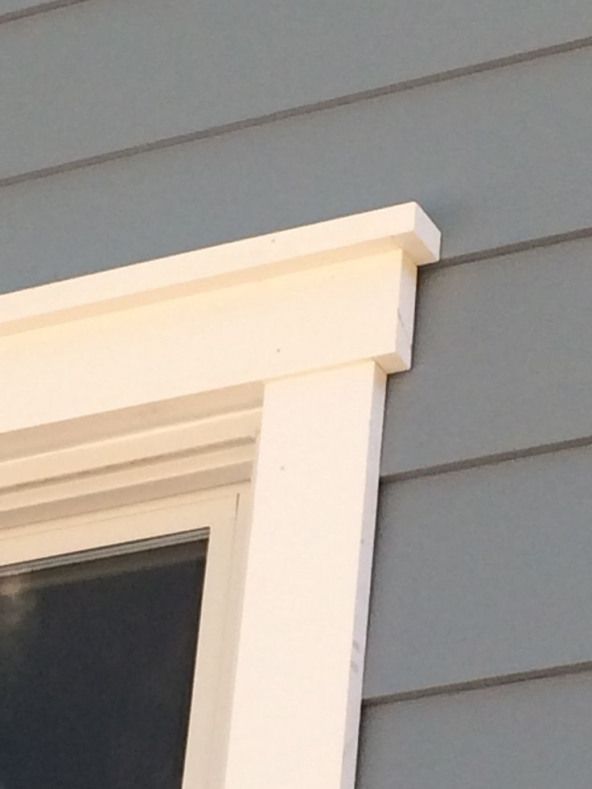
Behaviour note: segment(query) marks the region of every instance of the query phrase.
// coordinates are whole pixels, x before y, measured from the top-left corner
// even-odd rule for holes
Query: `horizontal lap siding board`
[[[417,0],[393,3],[389,0],[302,0],[296,4],[271,0],[221,0],[202,4],[191,0],[89,0],[52,12],[0,25],[0,67],[2,118],[2,150],[0,154],[0,179],[182,135],[195,134],[216,127],[436,75],[547,48],[567,45],[592,36],[592,21],[587,0],[524,0],[518,8],[514,0],[439,0]],[[40,5],[22,0],[0,0],[0,15],[33,11]]]
[[[449,257],[591,227],[592,182],[589,171],[589,129],[592,123],[592,48],[462,78],[201,141],[175,146],[0,189],[1,288],[11,290],[287,227],[416,199],[444,230],[444,254]]]
[[[374,569],[364,697],[370,699],[583,663],[592,662],[592,528],[592,446],[421,478],[382,485]]]
[[[522,452],[537,447],[592,437],[592,238],[450,267],[434,268],[421,274],[413,372],[390,379],[383,450],[382,474],[386,477],[409,474],[506,453]]]
[[[580,675],[519,683],[502,687],[369,707],[365,710],[358,789],[559,789],[589,789],[592,775],[592,750],[590,746],[590,711],[592,707],[592,675]]]

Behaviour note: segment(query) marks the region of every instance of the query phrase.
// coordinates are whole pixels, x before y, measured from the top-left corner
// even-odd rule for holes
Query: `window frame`
[[[182,787],[221,786],[224,767],[225,738],[228,725],[224,712],[229,708],[220,701],[231,694],[232,676],[233,635],[236,631],[237,604],[241,582],[242,565],[240,545],[248,488],[243,485],[224,488],[213,493],[209,491],[91,512],[77,516],[39,522],[0,533],[0,569],[17,565],[33,565],[43,559],[74,556],[99,549],[123,546],[133,543],[191,533],[208,542],[202,599],[197,650],[193,677]]]

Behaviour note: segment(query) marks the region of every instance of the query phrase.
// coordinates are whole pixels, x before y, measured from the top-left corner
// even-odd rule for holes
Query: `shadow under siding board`
[[[495,60],[568,43],[592,35],[592,21],[587,0],[523,0],[518,6],[514,0],[405,0],[395,3],[384,0],[301,0],[297,3],[278,3],[273,0],[218,0],[214,3],[197,3],[192,0],[125,0],[89,0],[55,12],[0,25],[0,59],[2,118],[2,151],[0,155],[0,178],[35,170],[290,109]],[[31,0],[0,0],[0,17],[34,6]]]
[[[444,255],[448,257],[582,228],[591,222],[592,180],[589,176],[589,129],[592,123],[592,49],[560,55],[242,131],[211,139],[175,146],[0,189],[0,290],[10,290],[352,213],[413,200],[420,202],[444,233]]]
[[[589,521],[592,510],[592,448],[587,447],[429,477],[384,484],[381,488],[364,690],[365,699],[369,699],[592,661],[592,532]]]
[[[592,436],[592,321],[589,314],[592,301],[592,238],[590,238],[423,273],[420,280],[413,371],[391,379],[387,399],[381,474],[388,477],[499,454],[509,454],[555,443],[571,442]]]
[[[47,12],[60,9],[83,2],[89,2],[89,0],[0,0],[0,24],[11,22],[21,19]]]
[[[563,786],[572,789],[589,789],[592,770],[592,751],[590,747],[590,710],[592,706],[592,675],[583,675],[539,680],[483,690],[369,707],[363,712],[358,789],[504,789],[517,788],[556,789]]]

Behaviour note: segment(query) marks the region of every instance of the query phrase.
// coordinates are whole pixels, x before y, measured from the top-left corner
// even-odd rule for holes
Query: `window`
[[[417,266],[437,260],[440,236],[418,205],[410,203],[0,296],[0,573],[13,572],[2,588],[46,589],[44,606],[54,600],[56,628],[66,605],[50,580],[78,576],[68,589],[82,596],[91,561],[64,560],[108,547],[114,554],[103,558],[104,584],[127,576],[144,551],[126,552],[121,546],[201,531],[208,541],[193,688],[187,714],[189,647],[178,657],[177,722],[166,726],[170,755],[151,753],[158,765],[148,768],[179,776],[180,755],[186,739],[182,789],[352,789],[354,780],[386,375],[410,368]],[[186,621],[196,616],[201,560],[187,563]],[[180,619],[174,633],[189,640],[196,635]],[[99,751],[87,756],[105,770]],[[15,670],[6,672],[6,681],[21,681]],[[27,766],[18,766],[29,789]],[[21,747],[14,732],[13,754]]]
[[[216,495],[194,494],[145,502],[75,517],[60,518],[0,532],[0,778],[0,786],[15,789],[95,789],[139,786],[157,789],[179,789],[183,786],[204,786],[207,774],[216,775],[216,752],[223,739],[223,725],[218,722],[217,707],[224,694],[225,657],[231,658],[232,647],[222,643],[231,609],[233,553],[239,498],[244,490],[237,486],[216,491]]]
[[[148,789],[180,789],[188,725],[207,542],[194,533],[165,539],[145,540],[8,567],[0,570],[0,684],[3,690],[0,711],[0,785],[14,789],[97,789],[138,786]]]

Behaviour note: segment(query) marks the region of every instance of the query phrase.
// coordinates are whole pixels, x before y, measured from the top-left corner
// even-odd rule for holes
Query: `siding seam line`
[[[451,473],[534,457],[582,448],[592,445],[592,434],[578,438],[538,445],[525,448],[502,452],[455,461],[398,472],[382,474],[380,478],[380,484],[390,484],[398,482]]]
[[[425,76],[307,104],[206,128],[124,148],[0,178],[0,188],[12,186],[27,181],[40,179],[103,163],[206,139],[213,138],[290,119],[367,101],[422,87],[512,66],[546,57],[592,47],[592,35],[560,44],[536,49],[479,63],[452,69]],[[57,0],[61,5],[79,3],[88,0]]]
[[[410,701],[414,701],[435,696],[451,695],[521,683],[592,672],[592,661],[583,661],[583,662],[553,666],[543,669],[537,669],[504,675],[500,675],[464,682],[438,686],[431,686],[426,688],[398,693],[373,696],[363,699],[364,708]]]
[[[420,272],[425,276],[445,268],[449,268],[469,263],[521,253],[537,249],[585,239],[592,237],[592,225],[579,229],[565,232],[526,240],[496,247],[491,247],[450,257],[443,257],[438,263],[437,267],[424,267]]]
[[[84,2],[88,2],[88,0],[49,0],[51,1],[28,6],[21,9],[6,12],[0,15],[0,25],[14,21],[27,18],[51,11],[61,9],[66,7],[80,4]]]

